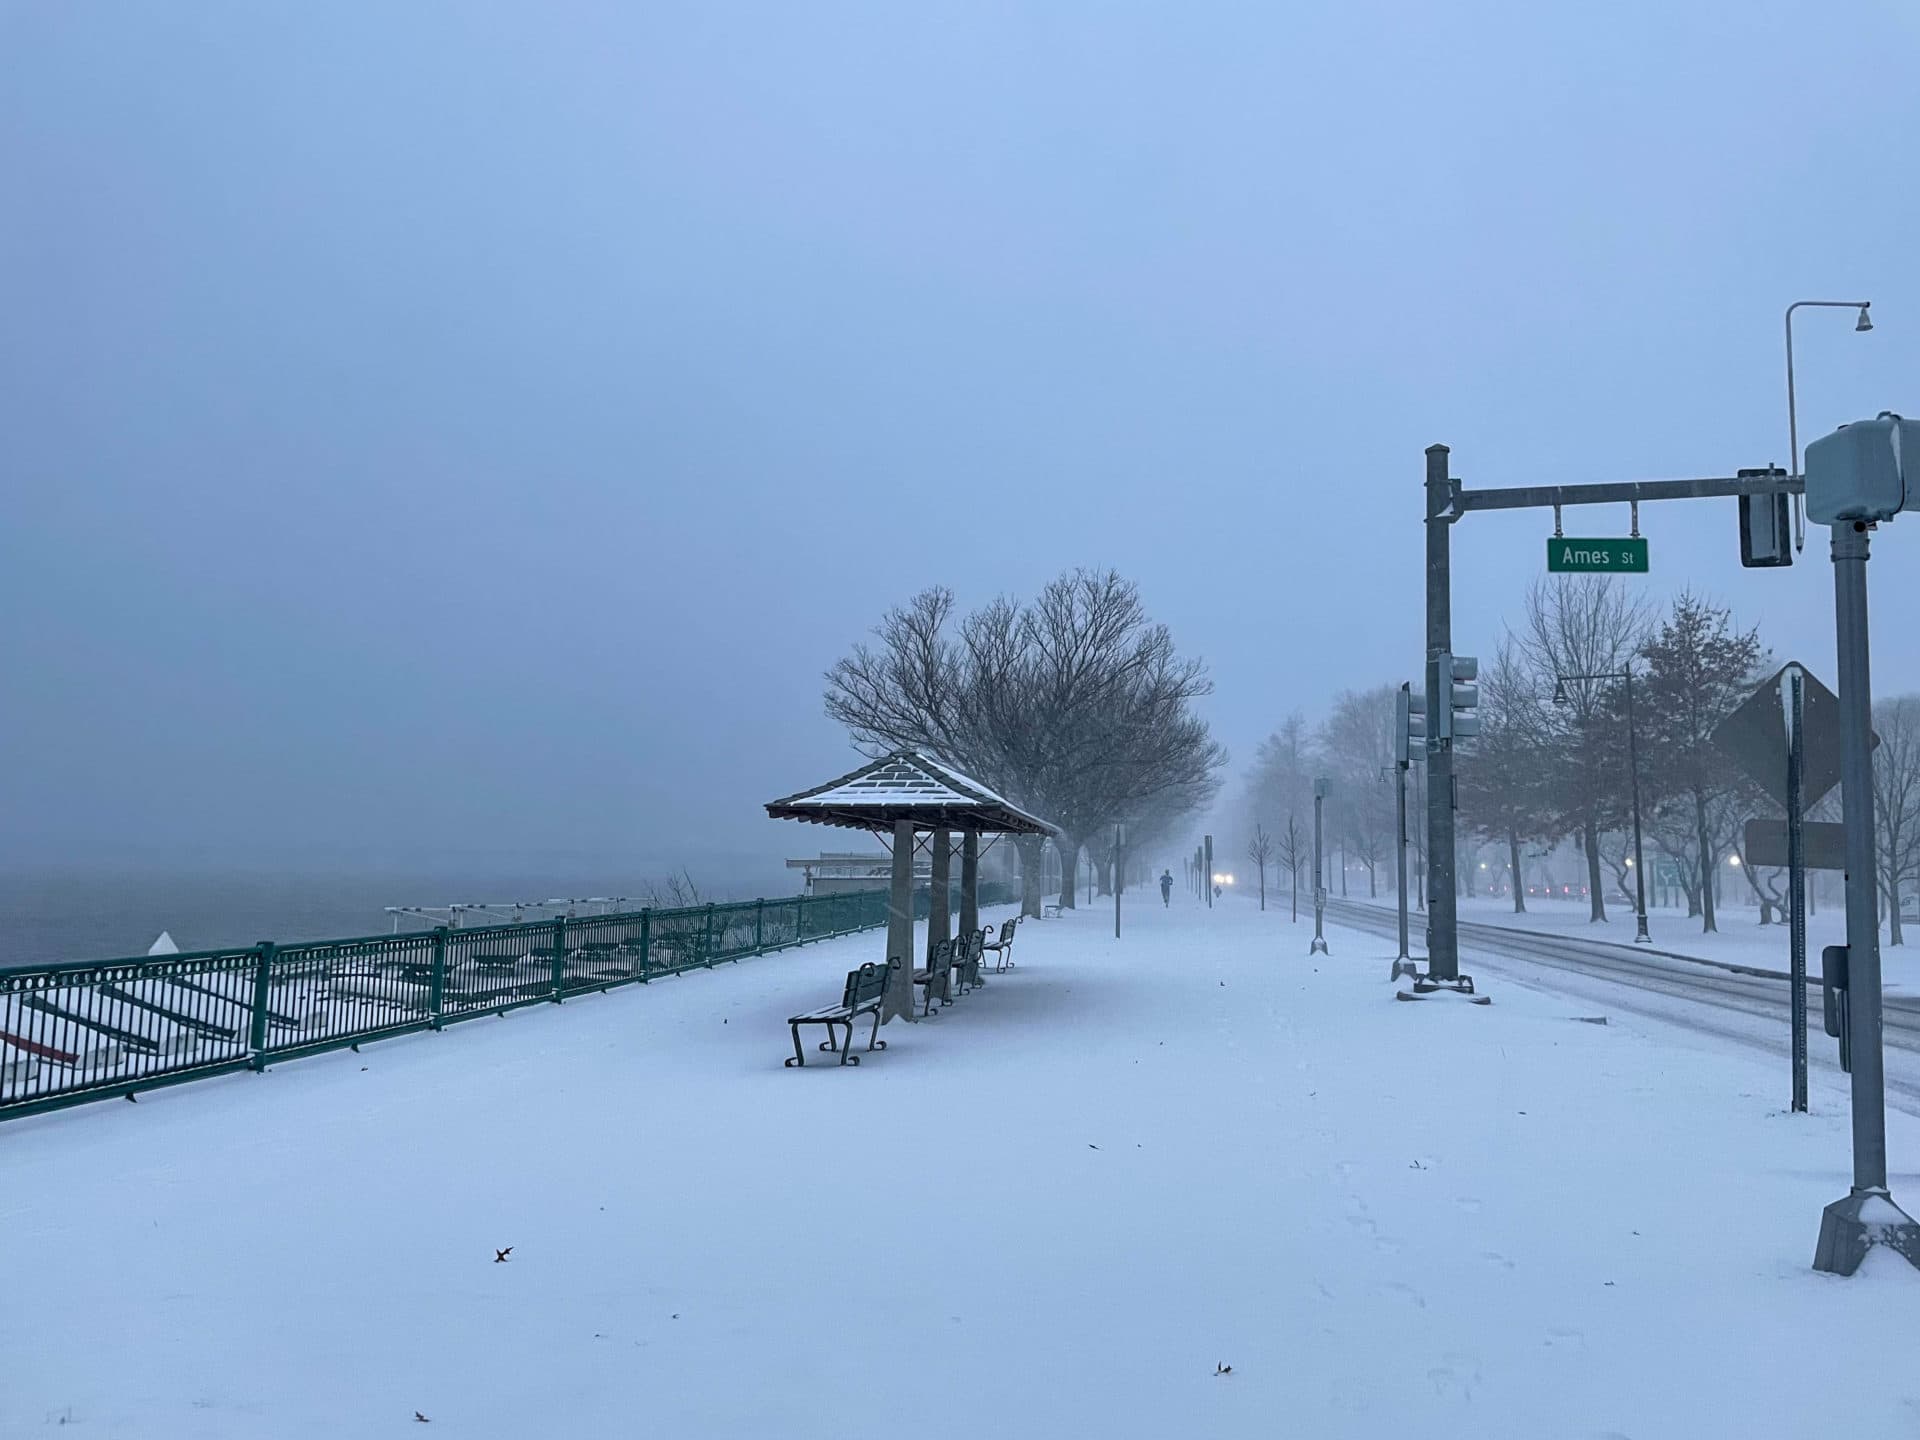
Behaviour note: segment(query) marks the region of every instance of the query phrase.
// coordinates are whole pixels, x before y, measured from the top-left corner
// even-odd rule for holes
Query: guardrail
[[[0,1119],[109,1098],[423,1030],[438,1030],[458,1021],[655,979],[882,926],[887,920],[887,895],[879,890],[460,928],[91,962],[0,967]],[[1000,886],[982,884],[981,903],[1001,903]]]

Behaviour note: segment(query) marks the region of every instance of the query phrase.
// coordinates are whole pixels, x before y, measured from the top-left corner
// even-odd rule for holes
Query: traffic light
[[[1479,735],[1480,721],[1477,712],[1479,701],[1478,672],[1478,658],[1442,654],[1437,662],[1436,671],[1440,683],[1448,692],[1448,703],[1440,707],[1438,717],[1442,738],[1451,740],[1471,738]]]
[[[1790,497],[1784,492],[1769,494],[1743,495],[1738,498],[1742,566],[1748,569],[1792,565],[1793,559],[1790,526]],[[1738,478],[1775,478],[1785,473],[1775,468],[1741,469],[1736,472]]]
[[[1411,690],[1410,683],[1403,682],[1398,692],[1396,704],[1395,745],[1397,764],[1403,768],[1409,765],[1416,756],[1424,752],[1426,731],[1425,693]]]

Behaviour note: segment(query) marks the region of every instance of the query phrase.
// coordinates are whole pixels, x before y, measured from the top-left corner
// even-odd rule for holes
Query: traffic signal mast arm
[[[1779,469],[1747,476],[1543,486],[1477,490],[1463,489],[1456,478],[1453,482],[1449,515],[1453,519],[1468,511],[1623,503],[1659,500],[1732,497],[1803,493],[1804,481]]]

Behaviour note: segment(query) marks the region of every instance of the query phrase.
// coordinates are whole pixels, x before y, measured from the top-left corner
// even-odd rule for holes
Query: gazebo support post
[[[978,896],[979,866],[979,833],[974,831],[966,831],[962,840],[961,891],[959,932],[963,937],[975,934],[980,928]]]
[[[913,1021],[914,1013],[912,976],[914,969],[912,891],[915,826],[911,819],[900,819],[893,822],[892,860],[886,959],[899,961],[900,971],[890,978],[881,1013],[883,1023],[897,1016]]]
[[[932,832],[931,842],[929,921],[926,940],[926,957],[930,969],[934,948],[942,940],[951,940],[951,832],[943,829]]]

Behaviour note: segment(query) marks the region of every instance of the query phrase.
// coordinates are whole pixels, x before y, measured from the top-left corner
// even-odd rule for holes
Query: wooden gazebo
[[[912,878],[916,832],[931,834],[931,885],[928,948],[950,935],[948,899],[952,831],[962,834],[961,906],[959,920],[962,934],[978,928],[979,837],[983,834],[1051,835],[1055,828],[947,764],[913,750],[901,750],[824,784],[766,804],[769,817],[866,830],[892,839],[887,958],[900,958],[903,972],[910,974],[913,968]],[[889,991],[882,1008],[883,1019],[914,1016],[910,985],[901,984]]]

